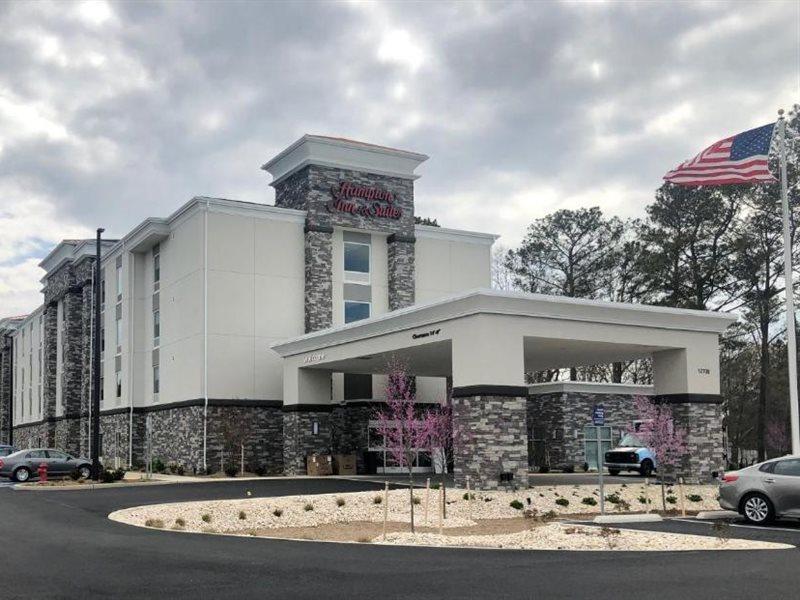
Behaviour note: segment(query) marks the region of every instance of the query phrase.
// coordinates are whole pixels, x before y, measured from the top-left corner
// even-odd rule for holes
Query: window
[[[370,244],[355,242],[344,242],[344,262],[345,282],[354,283],[369,283],[370,279]]]
[[[160,311],[153,311],[153,329],[154,347],[158,347],[160,344]]]
[[[104,277],[102,277],[100,282],[101,300],[101,311],[103,310],[105,305],[106,299],[106,282]]]
[[[344,317],[345,323],[349,323],[369,318],[370,314],[371,305],[369,302],[349,301],[345,301],[345,312]]]
[[[789,459],[776,462],[773,472],[777,475],[794,476],[796,477],[800,476],[800,459]]]
[[[121,317],[117,317],[116,322],[116,342],[119,348],[122,344],[122,336],[123,334],[122,321]]]
[[[45,450],[33,450],[35,451],[28,452],[26,456],[26,459],[42,459],[47,458]]]
[[[105,327],[101,327],[100,332],[100,350],[102,354],[105,350]]]
[[[122,396],[122,380],[121,371],[117,371],[116,374],[116,398],[121,398]]]
[[[364,400],[371,399],[373,395],[372,380],[372,376],[368,374],[356,374],[344,373],[344,400]]]
[[[100,371],[101,372],[100,377],[99,389],[100,393],[100,401],[102,402],[104,399],[104,383],[103,366],[101,362],[101,366]]]
[[[153,393],[158,394],[160,390],[160,369],[157,365],[153,367]]]
[[[117,263],[116,270],[116,285],[117,295],[118,299],[122,297],[123,291],[122,265]]]
[[[155,287],[157,288],[160,281],[160,246],[156,245],[153,249],[153,279]]]

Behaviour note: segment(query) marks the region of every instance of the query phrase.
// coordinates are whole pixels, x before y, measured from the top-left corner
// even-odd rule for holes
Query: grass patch
[[[597,505],[597,501],[594,497],[588,496],[590,497],[585,497],[581,500],[582,504],[590,506],[595,506]]]
[[[558,505],[563,507],[567,507],[569,504],[569,500],[565,498],[561,497],[554,502]]]
[[[522,510],[524,505],[521,501],[514,499],[516,500],[512,500],[509,504],[509,506],[517,510]]]

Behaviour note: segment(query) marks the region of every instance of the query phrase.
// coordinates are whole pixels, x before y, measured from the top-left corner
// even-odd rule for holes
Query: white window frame
[[[343,300],[343,320],[345,324],[348,324],[346,313],[347,303],[364,304],[369,307],[369,316],[365,318],[368,319],[372,317],[372,303],[368,301],[350,300]],[[366,319],[361,319],[357,321],[352,321],[349,323],[353,323]]]
[[[372,260],[371,251],[371,244],[367,243],[345,240],[343,243],[343,252],[342,257],[343,261],[344,283],[347,283],[363,285],[370,285],[371,283]],[[346,257],[346,249],[347,245],[355,245],[368,247],[368,271],[364,273],[356,271],[349,271],[344,268]]]

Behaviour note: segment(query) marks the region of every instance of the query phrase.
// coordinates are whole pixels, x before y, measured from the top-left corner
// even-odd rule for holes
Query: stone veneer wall
[[[284,474],[289,475],[299,475],[306,474],[306,457],[312,453],[331,454],[331,410],[321,410],[316,407],[311,407],[307,409],[283,411],[283,446]],[[313,434],[313,422],[318,422],[318,435]]]
[[[46,437],[48,433],[48,424],[43,422],[36,423],[14,427],[14,444],[17,448],[24,449],[45,446]]]
[[[595,405],[602,403],[605,409],[606,425],[612,427],[614,444],[620,439],[621,435],[631,429],[636,415],[632,396],[627,394],[600,394],[569,392],[555,392],[530,396],[527,403],[527,428],[530,441],[534,439],[534,429],[539,430],[544,440],[539,446],[538,456],[531,452],[529,458],[531,466],[541,466],[546,464],[552,468],[563,468],[569,465],[579,470],[586,461],[584,442],[584,427],[592,424],[592,410]],[[549,455],[549,461],[544,455],[544,451]]]
[[[9,434],[11,425],[12,379],[12,371],[11,367],[13,346],[10,336],[0,335],[0,443],[8,443]]]
[[[690,481],[697,481],[705,484],[711,480],[712,472],[721,470],[725,468],[722,416],[721,405],[708,403],[675,403],[671,405],[676,426],[686,431],[686,440],[689,451],[683,463],[681,470]]]
[[[500,473],[513,473],[512,486],[527,487],[528,477],[528,452],[526,431],[527,397],[487,396],[452,397],[454,422],[468,432],[463,441],[454,449],[454,478],[456,487],[465,487],[468,475],[473,489],[489,490],[503,487],[500,481]]]
[[[415,255],[414,240],[402,238],[392,234],[388,239],[388,284],[389,310],[395,310],[413,305],[415,301]]]
[[[332,229],[326,229],[313,230],[307,228],[305,235],[305,328],[307,333],[331,327],[333,323],[332,296]]]
[[[57,368],[56,364],[57,358],[57,303],[46,304],[43,314],[43,329],[42,356],[43,365],[39,366],[43,369],[42,410],[42,419],[49,425],[55,417]],[[47,446],[54,446],[54,427],[47,426],[43,444]]]

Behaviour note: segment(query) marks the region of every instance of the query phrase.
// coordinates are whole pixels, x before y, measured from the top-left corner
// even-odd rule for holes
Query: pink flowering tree
[[[637,418],[640,423],[638,430],[630,432],[652,451],[656,460],[662,491],[662,505],[666,512],[666,507],[663,475],[668,471],[673,471],[680,465],[683,458],[687,453],[686,434],[684,430],[675,427],[671,405],[655,403],[650,397],[638,396],[634,399]]]
[[[412,534],[415,530],[414,518],[413,475],[413,467],[418,450],[429,447],[430,424],[419,414],[416,403],[416,396],[413,378],[408,375],[404,364],[394,360],[389,365],[386,389],[386,407],[375,414],[378,434],[382,437],[384,448],[398,466],[406,468],[409,476],[409,494]]]
[[[447,398],[439,407],[426,411],[424,418],[424,425],[427,432],[427,437],[432,457],[439,451],[443,462],[440,482],[445,498],[444,508],[446,512],[446,466],[454,461],[455,449],[466,440],[468,435],[466,429],[454,421],[452,402],[449,392]]]

